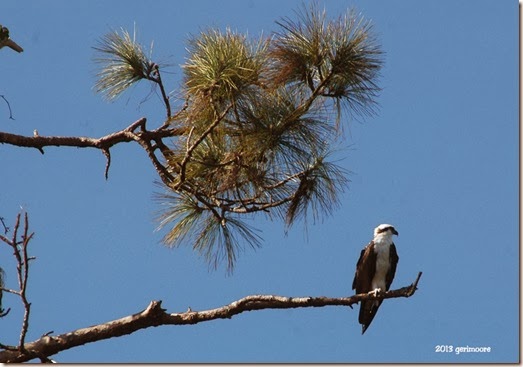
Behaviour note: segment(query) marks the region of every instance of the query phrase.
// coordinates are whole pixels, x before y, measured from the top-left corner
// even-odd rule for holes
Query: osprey
[[[361,252],[357,265],[352,287],[357,294],[373,292],[376,294],[382,291],[388,291],[394,278],[397,264],[399,260],[392,237],[399,234],[391,224],[381,224],[374,229],[374,238]],[[369,300],[367,301],[361,301],[359,315],[359,322],[362,326],[362,335],[369,326],[382,302],[382,300]]]

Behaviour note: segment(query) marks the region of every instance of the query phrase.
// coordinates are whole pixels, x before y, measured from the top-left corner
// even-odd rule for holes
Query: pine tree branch
[[[186,312],[178,313],[167,313],[161,306],[162,301],[152,301],[145,310],[113,321],[76,330],[68,333],[55,336],[45,335],[37,340],[25,344],[23,348],[15,350],[8,346],[1,346],[5,349],[0,352],[0,363],[21,363],[37,358],[47,358],[65,350],[89,343],[130,334],[142,329],[164,325],[189,325],[219,319],[229,319],[236,315],[249,311],[268,309],[283,309],[332,306],[348,306],[352,308],[353,304],[363,300],[396,298],[413,296],[422,273],[420,271],[415,282],[408,286],[376,295],[371,293],[354,295],[350,297],[335,298],[325,297],[288,297],[273,295],[253,295],[247,296],[222,307],[201,311],[193,311],[189,308]]]
[[[105,169],[105,176],[107,177],[110,164],[110,148],[118,144],[136,141],[146,150],[155,168],[158,172],[163,180],[167,171],[164,167],[160,165],[154,154],[154,151],[158,145],[152,143],[165,138],[180,136],[185,132],[185,128],[167,128],[163,127],[153,130],[146,130],[146,118],[141,118],[133,123],[128,127],[124,129],[98,138],[84,137],[45,136],[37,135],[31,137],[3,132],[0,132],[0,144],[7,144],[21,147],[36,148],[44,155],[44,147],[53,146],[63,146],[81,148],[93,148],[101,150],[107,159],[107,163]]]

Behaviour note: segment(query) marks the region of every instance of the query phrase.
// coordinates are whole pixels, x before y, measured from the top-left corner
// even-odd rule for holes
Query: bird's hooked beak
[[[399,232],[394,228],[391,228],[391,231],[393,235],[395,235],[399,236]]]

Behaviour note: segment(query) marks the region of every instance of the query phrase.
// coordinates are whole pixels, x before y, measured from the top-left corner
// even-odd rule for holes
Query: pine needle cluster
[[[131,36],[124,28],[119,32],[110,32],[100,40],[98,46],[93,48],[101,55],[93,60],[103,66],[97,75],[97,81],[95,85],[96,92],[104,94],[107,100],[113,100],[119,96],[131,86],[141,80],[150,78],[155,64],[146,56],[141,45],[136,40],[136,33]]]

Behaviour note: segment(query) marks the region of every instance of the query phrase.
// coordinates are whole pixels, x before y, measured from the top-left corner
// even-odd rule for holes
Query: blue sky
[[[28,341],[52,330],[57,334],[122,317],[143,310],[151,300],[160,299],[169,312],[211,309],[251,294],[342,297],[352,294],[351,283],[360,250],[371,238],[375,225],[392,222],[400,233],[396,243],[400,259],[393,288],[408,285],[423,270],[418,292],[411,298],[386,300],[366,334],[361,336],[356,311],[345,307],[258,311],[192,326],[151,328],[132,335],[78,347],[55,356],[59,362],[514,362],[519,359],[518,124],[518,2],[505,0],[320,1],[332,18],[353,7],[371,21],[385,54],[377,116],[360,121],[344,118],[346,138],[339,153],[342,166],[351,172],[349,189],[342,196],[342,206],[319,223],[297,224],[285,236],[283,223],[255,219],[265,241],[261,249],[242,252],[232,276],[226,276],[224,269],[209,271],[205,262],[187,247],[169,249],[160,244],[161,234],[156,231],[155,173],[143,151],[133,143],[113,148],[109,181],[103,178],[105,159],[99,151],[48,147],[42,157],[39,151],[0,145],[2,169],[0,184],[0,215],[11,223],[22,206],[36,235],[30,249],[37,260],[32,264],[29,296],[33,306]],[[179,87],[187,37],[209,27],[230,28],[256,36],[278,30],[274,21],[293,14],[302,1],[75,1],[3,1],[0,23],[9,27],[12,38],[26,50],[21,54],[1,49],[0,93],[9,99],[15,119],[10,121],[7,108],[0,100],[0,130],[17,134],[66,135],[98,137],[123,128],[143,116],[154,126],[162,122],[164,111],[159,97],[145,84],[133,88],[115,103],[108,103],[93,92],[95,68],[92,47],[99,38],[112,29],[137,27],[139,40],[148,45],[154,39],[153,59],[168,65],[163,78],[171,91]],[[17,298],[5,296],[5,305],[12,308],[10,316],[0,320],[0,343],[17,343],[21,317]],[[492,347],[490,353],[436,353],[437,345]],[[8,273],[7,286],[16,286],[10,251],[5,246],[0,249],[0,263]]]

